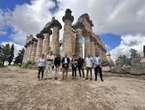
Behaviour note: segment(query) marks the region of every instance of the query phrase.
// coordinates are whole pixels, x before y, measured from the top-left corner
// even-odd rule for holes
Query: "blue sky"
[[[9,10],[14,10],[16,6],[17,5],[21,5],[25,3],[31,4],[29,3],[32,1],[28,0],[0,0],[0,9],[4,10],[11,9]]]
[[[1,36],[0,39],[0,43],[3,42],[8,42],[10,40],[10,36],[13,32],[9,26],[5,26],[3,29],[3,31],[6,33],[2,35],[0,35]]]
[[[120,44],[121,38],[121,36],[119,35],[114,34],[110,33],[102,33],[104,34],[100,34],[101,41],[105,44],[107,45],[107,50],[109,51],[116,47]]]

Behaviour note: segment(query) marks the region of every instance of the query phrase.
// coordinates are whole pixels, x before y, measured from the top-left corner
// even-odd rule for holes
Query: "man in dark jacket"
[[[56,55],[56,57],[54,59],[54,68],[55,72],[54,76],[55,80],[59,79],[57,77],[59,70],[60,65],[61,63],[61,59],[60,55]]]
[[[83,58],[79,56],[78,61],[78,69],[80,77],[83,77],[84,79],[84,64],[85,62]]]
[[[71,62],[72,70],[72,79],[76,79],[77,75],[77,70],[78,64],[78,60],[76,56],[77,55],[73,55]]]
[[[70,60],[68,56],[67,55],[66,53],[65,57],[62,58],[62,72],[63,73],[62,76],[63,74],[62,79],[63,80],[67,79],[69,66],[70,62]]]

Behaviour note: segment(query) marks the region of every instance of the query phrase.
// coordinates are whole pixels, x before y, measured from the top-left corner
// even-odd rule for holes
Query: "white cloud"
[[[29,4],[17,5],[14,11],[10,11],[4,16],[7,22],[7,24],[11,26],[14,32],[11,36],[11,40],[17,43],[22,44],[24,45],[26,37],[26,35],[30,34],[34,34],[34,35],[40,32],[40,31],[47,22],[51,20],[52,15],[51,14],[48,10],[49,7],[51,7],[51,5],[55,5],[49,0],[33,0],[32,2],[31,0],[31,5]]]
[[[143,47],[145,44],[145,36],[138,34],[134,36],[130,35],[126,35],[121,37],[121,39],[122,39],[120,44],[112,50],[110,51],[112,52],[110,52],[113,58],[114,59],[118,59],[116,58],[120,55],[127,55],[129,58],[130,53],[129,52],[130,49],[134,49],[138,51],[139,54],[143,55]]]
[[[143,33],[144,35],[144,31],[145,19],[144,21],[145,13],[145,1],[141,0],[131,0],[133,1],[127,0],[85,0],[85,3],[84,0],[58,0],[60,3],[60,7],[59,11],[55,14],[62,23],[62,17],[66,8],[70,8],[71,9],[76,20],[81,14],[85,13],[89,13],[94,22],[95,26],[94,28],[95,32],[112,32],[122,34],[130,34]],[[23,31],[27,34],[33,33],[37,33],[42,29],[46,22],[50,21],[52,16],[52,15],[49,10],[52,6],[53,8],[54,4],[51,0],[33,0],[31,4],[32,5],[26,4],[19,6],[18,5],[12,13],[11,11],[11,16],[8,18],[11,25],[17,30]]]
[[[144,18],[145,16],[145,1],[143,0],[131,0],[133,1],[127,0],[85,0],[85,3],[84,0],[60,0],[61,4],[62,2],[61,9],[70,8],[72,9],[73,13],[74,16],[75,14],[75,18],[84,13],[89,13],[93,21],[95,26],[94,28],[95,32],[99,32],[97,33],[104,32],[111,32],[119,34],[135,34],[140,33],[145,34],[144,28],[145,22]]]

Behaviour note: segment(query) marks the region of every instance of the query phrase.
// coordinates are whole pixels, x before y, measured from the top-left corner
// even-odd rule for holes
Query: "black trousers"
[[[75,79],[76,79],[77,75],[77,67],[72,66],[72,78]]]
[[[38,67],[38,79],[43,79],[45,67]]]
[[[98,67],[95,67],[94,74],[95,72],[95,80],[97,80],[97,77],[99,71],[101,81],[103,81],[102,68],[100,66],[96,66]]]
[[[84,68],[82,67],[78,67],[79,76],[84,78]]]

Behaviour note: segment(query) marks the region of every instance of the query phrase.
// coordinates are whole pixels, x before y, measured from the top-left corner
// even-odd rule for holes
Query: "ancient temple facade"
[[[46,24],[40,33],[35,36],[31,35],[26,37],[28,38],[26,40],[25,51],[23,61],[23,63],[25,63],[29,61],[35,62],[43,53],[45,56],[51,51],[55,54],[59,54],[63,57],[66,53],[69,57],[72,57],[74,55],[85,57],[89,55],[93,56],[97,53],[100,54],[101,58],[102,58],[103,62],[107,62],[106,54],[106,50],[105,46],[102,43],[99,37],[92,31],[93,23],[88,14],[84,14],[79,17],[77,21],[73,25],[74,18],[72,15],[72,11],[69,9],[67,9],[62,19],[64,23],[63,34],[63,38],[60,43],[60,31],[62,28],[62,26],[58,20],[57,20],[53,17],[51,21]]]

